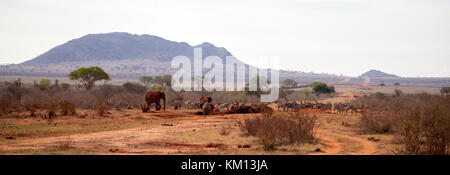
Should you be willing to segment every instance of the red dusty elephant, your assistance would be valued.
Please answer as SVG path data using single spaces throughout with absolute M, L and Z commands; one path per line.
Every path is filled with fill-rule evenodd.
M 200 98 L 200 107 L 202 110 L 203 115 L 208 115 L 214 110 L 214 106 L 211 103 L 212 99 L 213 98 L 204 96 Z
M 165 94 L 164 92 L 156 91 L 151 91 L 147 92 L 145 97 L 146 105 L 142 106 L 141 104 L 141 108 L 143 112 L 148 112 L 150 109 L 152 103 L 155 103 L 155 110 L 160 110 L 161 108 L 160 101 L 161 99 L 164 100 L 164 109 L 165 111 L 166 101 Z

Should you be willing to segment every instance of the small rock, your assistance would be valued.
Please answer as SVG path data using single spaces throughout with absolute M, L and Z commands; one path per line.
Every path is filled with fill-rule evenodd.
M 380 140 L 379 138 L 369 137 L 368 140 L 371 141 L 375 141 L 376 142 Z
M 194 131 L 196 131 L 196 129 L 191 130 Z
M 173 124 L 160 124 L 163 126 L 173 126 Z
M 317 148 L 313 151 L 316 152 L 321 152 L 323 151 L 319 148 Z
M 15 139 L 15 137 L 10 136 L 8 136 L 4 138 L 8 139 Z
M 109 149 L 109 152 L 115 152 L 119 151 L 119 149 Z
M 242 148 L 242 145 L 239 145 L 236 147 L 241 148 Z
M 250 145 L 243 145 L 242 148 L 250 148 Z

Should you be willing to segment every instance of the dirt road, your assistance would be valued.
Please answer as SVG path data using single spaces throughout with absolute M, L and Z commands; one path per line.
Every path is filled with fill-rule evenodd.
M 349 155 L 371 155 L 375 154 L 377 150 L 376 145 L 375 143 L 356 137 L 339 133 L 328 131 L 330 130 L 321 129 L 317 129 L 317 135 L 320 140 L 325 143 L 326 147 L 326 149 L 322 152 L 313 153 L 310 155 L 339 155 L 344 154 Z M 348 142 L 354 142 L 359 145 L 359 149 L 355 152 L 346 152 L 344 147 L 348 146 Z M 348 140 L 346 145 L 344 142 L 337 138 L 343 138 L 343 140 Z

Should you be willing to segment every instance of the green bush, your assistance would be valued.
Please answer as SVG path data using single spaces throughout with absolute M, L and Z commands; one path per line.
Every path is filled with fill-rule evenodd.
M 317 93 L 333 93 L 335 92 L 335 88 L 333 86 L 329 86 L 326 84 L 322 82 L 314 82 L 310 84 L 310 86 L 316 94 Z

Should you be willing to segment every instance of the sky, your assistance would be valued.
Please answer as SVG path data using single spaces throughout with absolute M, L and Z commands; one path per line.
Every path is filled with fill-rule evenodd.
M 117 32 L 126 32 L 134 34 L 147 34 L 159 36 L 166 39 L 195 45 L 206 42 L 225 48 L 241 61 L 254 65 L 264 65 L 260 58 L 265 57 L 277 58 L 278 64 L 262 66 L 278 69 L 297 70 L 306 72 L 325 73 L 340 75 L 357 76 L 371 69 L 375 69 L 407 77 L 450 77 L 450 1 L 446 0 L 229 0 L 223 1 L 201 0 L 180 1 L 172 0 L 37 0 L 0 0 L 0 64 L 9 63 L 19 63 L 33 58 L 58 45 L 87 34 Z

